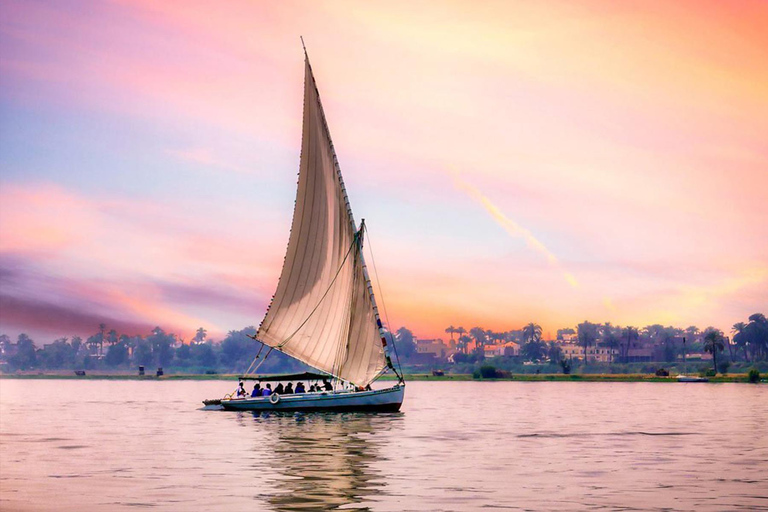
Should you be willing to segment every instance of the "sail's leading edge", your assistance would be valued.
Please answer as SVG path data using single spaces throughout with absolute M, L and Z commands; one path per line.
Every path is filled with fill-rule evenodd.
M 305 76 L 302 145 L 297 196 L 287 253 L 276 293 L 256 336 L 258 340 L 318 369 L 360 386 L 366 386 L 386 368 L 385 354 L 380 341 L 371 298 L 366 286 L 361 256 L 362 244 L 357 241 L 352 215 L 346 195 L 309 61 L 305 58 Z

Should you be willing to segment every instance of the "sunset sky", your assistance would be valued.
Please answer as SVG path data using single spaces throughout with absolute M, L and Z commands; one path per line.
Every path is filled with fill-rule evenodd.
M 39 345 L 56 337 L 96 332 L 99 322 L 126 334 L 146 334 L 155 324 L 188 338 L 201 325 L 217 339 L 229 330 L 259 324 L 277 282 L 289 234 L 299 160 L 304 65 L 300 34 L 307 45 L 356 218 L 365 218 L 391 327 L 409 326 L 419 337 L 444 337 L 447 325 L 507 330 L 537 321 L 547 334 L 582 321 L 729 328 L 756 312 L 768 313 L 768 8 L 766 1 L 722 1 L 352 2 L 19 2 L 0 0 L 0 334 L 30 333 Z

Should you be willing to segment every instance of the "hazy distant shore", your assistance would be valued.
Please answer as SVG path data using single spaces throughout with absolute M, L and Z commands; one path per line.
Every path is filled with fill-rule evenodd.
M 434 376 L 430 374 L 405 374 L 406 381 L 483 381 L 487 382 L 508 381 L 542 382 L 553 381 L 588 382 L 676 382 L 676 377 L 661 377 L 651 374 L 572 374 L 568 375 L 560 374 L 513 374 L 508 377 L 488 379 L 476 378 L 471 374 L 449 374 L 442 376 Z M 64 372 L 27 372 L 29 373 L 0 374 L 0 379 L 66 379 L 95 380 L 215 380 L 232 381 L 237 379 L 238 374 L 167 374 L 159 377 L 152 375 L 139 376 L 133 373 L 93 373 L 82 376 Z M 711 383 L 740 382 L 748 382 L 748 375 L 744 373 L 737 373 L 708 378 Z M 394 376 L 385 376 L 380 380 L 395 380 Z

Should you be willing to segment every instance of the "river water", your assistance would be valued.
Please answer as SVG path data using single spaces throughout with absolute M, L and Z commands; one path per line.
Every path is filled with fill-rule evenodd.
M 527 382 L 409 382 L 402 412 L 394 414 L 298 414 L 262 416 L 246 413 L 200 410 L 200 400 L 228 393 L 235 383 L 222 381 L 161 381 L 0 380 L 0 510 L 240 510 L 265 511 L 327 509 L 391 511 L 425 510 L 768 510 L 768 386 L 733 384 Z

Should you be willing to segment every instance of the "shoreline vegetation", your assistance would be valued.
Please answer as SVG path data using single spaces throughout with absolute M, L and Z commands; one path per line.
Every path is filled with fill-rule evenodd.
M 655 324 L 640 328 L 585 321 L 572 328 L 558 329 L 556 339 L 544 340 L 541 325 L 531 322 L 521 328 L 500 332 L 473 327 L 469 330 L 451 325 L 445 331 L 449 338 L 421 339 L 406 327 L 382 334 L 397 363 L 410 380 L 633 381 L 667 382 L 680 375 L 708 378 L 713 382 L 757 381 L 768 373 L 768 317 L 756 312 L 745 321 L 734 324 L 730 337 L 712 326 L 702 330 L 695 326 L 684 328 Z M 47 343 L 34 340 L 22 332 L 14 343 L 9 335 L 0 333 L 0 375 L 27 378 L 139 378 L 140 369 L 147 374 L 144 379 L 158 378 L 157 373 L 164 379 L 227 379 L 247 373 L 266 374 L 301 373 L 312 368 L 257 341 L 257 329 L 252 326 L 228 332 L 222 340 L 212 340 L 201 326 L 190 339 L 185 339 L 158 326 L 145 335 L 121 334 L 102 322 L 94 334 L 84 339 L 79 336 L 61 337 Z
M 437 376 L 427 373 L 404 374 L 406 381 L 432 381 L 436 382 L 453 381 L 497 382 L 508 381 L 535 382 L 654 382 L 661 383 L 677 382 L 676 376 L 659 376 L 652 374 L 516 374 L 495 378 L 485 378 L 470 374 L 449 374 Z M 97 373 L 82 375 L 64 372 L 24 372 L 12 374 L 0 374 L 0 379 L 38 379 L 89 380 L 136 380 L 159 381 L 190 380 L 209 380 L 234 381 L 238 379 L 239 374 L 168 374 L 160 376 L 150 375 L 140 376 L 134 373 Z M 710 383 L 751 383 L 748 372 L 708 377 Z M 396 377 L 388 375 L 381 377 L 381 381 L 395 381 Z

